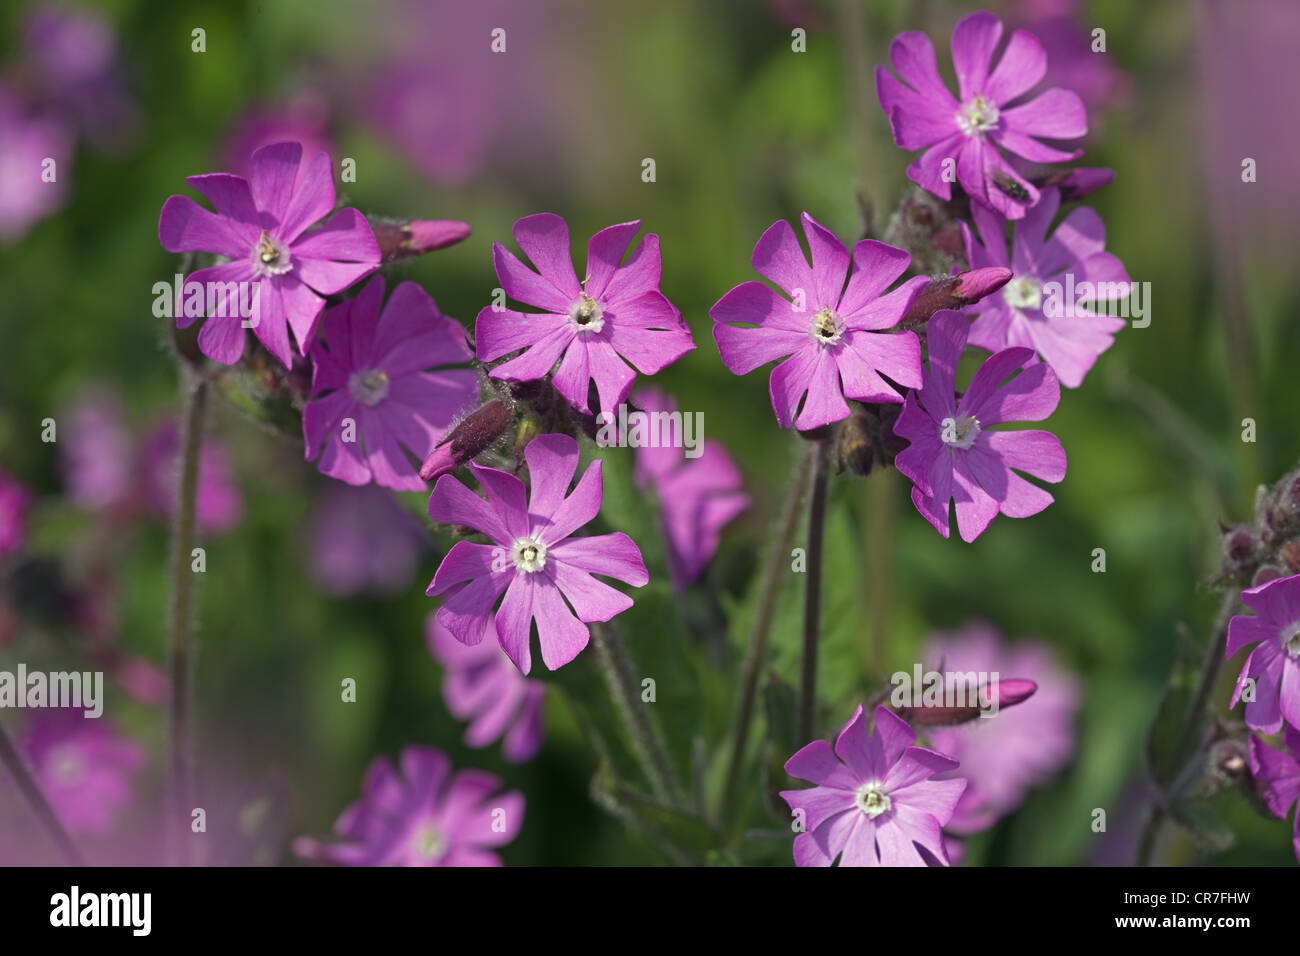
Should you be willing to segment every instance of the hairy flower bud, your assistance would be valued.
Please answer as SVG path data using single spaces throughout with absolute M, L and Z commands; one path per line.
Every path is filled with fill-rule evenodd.
M 916 294 L 899 324 L 900 328 L 915 327 L 923 324 L 939 310 L 959 309 L 973 304 L 1006 285 L 1013 275 L 1010 269 L 998 267 L 989 267 L 933 279 Z
M 430 453 L 421 466 L 419 474 L 423 480 L 431 482 L 484 452 L 496 442 L 510 425 L 513 416 L 507 405 L 502 400 L 492 400 L 472 413 L 453 429 L 449 436 Z

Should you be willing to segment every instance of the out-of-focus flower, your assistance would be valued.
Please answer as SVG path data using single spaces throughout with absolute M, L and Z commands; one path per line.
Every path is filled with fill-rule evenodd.
M 311 565 L 315 578 L 326 592 L 340 597 L 365 593 L 390 594 L 398 592 L 410 581 L 424 549 L 424 537 L 419 522 L 395 500 L 392 493 L 376 485 L 353 487 L 337 482 L 328 482 L 317 501 L 311 539 Z
M 6 244 L 18 240 L 38 221 L 52 214 L 60 208 L 66 196 L 66 185 L 71 173 L 72 137 L 66 128 L 52 118 L 29 111 L 9 89 L 0 84 L 0 243 Z
M 1039 430 L 997 431 L 991 425 L 1047 419 L 1059 402 L 1059 384 L 1051 368 L 1035 361 L 1031 349 L 1013 348 L 994 353 L 976 372 L 966 392 L 958 399 L 955 392 L 955 373 L 970 326 L 961 314 L 944 310 L 931 318 L 927 335 L 930 367 L 921 390 L 909 392 L 894 432 L 912 444 L 896 456 L 895 466 L 915 484 L 911 496 L 916 508 L 945 538 L 949 536 L 949 501 L 955 501 L 958 528 L 963 541 L 974 541 L 999 513 L 1018 518 L 1037 514 L 1054 501 L 1051 494 L 1020 476 L 1018 470 L 1049 483 L 1063 480 L 1068 462 L 1059 441 L 1052 433 Z
M 1284 738 L 1287 750 L 1279 751 L 1269 746 L 1256 736 L 1250 737 L 1249 748 L 1251 776 L 1259 789 L 1270 811 L 1279 818 L 1285 820 L 1288 812 L 1300 799 L 1300 730 L 1293 726 L 1286 726 Z M 1293 846 L 1298 861 L 1300 861 L 1300 809 L 1297 809 L 1294 825 Z
M 466 745 L 480 749 L 501 738 L 503 756 L 513 764 L 530 761 L 540 749 L 543 733 L 542 702 L 545 688 L 543 683 L 525 678 L 502 650 L 492 627 L 486 639 L 476 645 L 466 645 L 455 638 L 431 613 L 425 619 L 425 637 L 430 653 L 445 669 L 442 687 L 444 701 L 452 716 L 469 724 L 464 737 Z
M 35 713 L 27 731 L 25 746 L 36 779 L 48 801 L 70 833 L 102 836 L 111 832 L 131 798 L 130 776 L 146 763 L 146 753 L 138 743 L 116 733 L 106 718 L 87 718 L 81 710 L 56 709 Z
M 989 12 L 976 12 L 962 19 L 954 29 L 951 45 L 961 100 L 954 98 L 938 73 L 934 47 L 927 35 L 913 31 L 902 33 L 891 43 L 890 59 L 902 82 L 881 66 L 876 71 L 878 95 L 898 147 L 908 151 L 925 150 L 907 169 L 910 179 L 942 199 L 951 199 L 951 172 L 972 200 L 991 207 L 1009 219 L 1018 219 L 1039 200 L 1038 190 L 1007 162 L 1003 153 L 1036 163 L 1076 159 L 1079 151 L 1065 151 L 1043 142 L 1079 139 L 1087 133 L 1086 111 L 1077 93 L 1054 87 L 1029 100 L 1024 98 L 1047 74 L 1047 54 L 1039 40 L 1026 30 L 1014 31 L 994 69 L 992 63 L 1004 29 L 1000 20 Z
M 577 442 L 567 435 L 549 434 L 534 438 L 524 449 L 532 490 L 512 474 L 470 463 L 469 468 L 490 496 L 485 501 L 449 474 L 439 479 L 429 499 L 429 514 L 435 521 L 467 526 L 488 535 L 494 545 L 457 541 L 440 565 L 426 593 L 446 596 L 436 619 L 464 644 L 479 644 L 495 627 L 501 647 L 524 675 L 531 670 L 530 634 L 536 620 L 543 662 L 552 670 L 572 660 L 589 642 L 587 623 L 607 621 L 632 606 L 632 598 L 593 577 L 597 573 L 641 588 L 649 579 L 638 546 L 624 533 L 577 537 L 571 535 L 596 517 L 602 502 L 601 461 L 592 462 L 571 494 L 567 493 L 580 460 Z M 499 611 L 493 607 L 504 591 Z
M 401 753 L 400 773 L 386 757 L 375 758 L 364 778 L 361 798 L 343 811 L 335 825 L 336 841 L 329 844 L 303 837 L 294 842 L 295 853 L 305 858 L 338 865 L 364 866 L 501 866 L 502 862 L 494 849 L 512 841 L 522 825 L 525 801 L 519 791 L 497 794 L 503 782 L 494 775 L 474 769 L 453 773 L 449 759 L 441 752 L 425 746 L 408 746 Z
M 748 507 L 751 498 L 742 490 L 742 476 L 727 450 L 718 442 L 707 440 L 702 443 L 697 457 L 684 457 L 681 445 L 672 441 L 671 428 L 660 429 L 656 423 L 677 411 L 675 401 L 657 389 L 644 388 L 633 395 L 633 403 L 648 416 L 651 445 L 638 445 L 636 453 L 636 480 L 639 487 L 655 494 L 659 502 L 663 534 L 668 547 L 669 568 L 674 588 L 680 590 L 700 576 L 719 547 L 722 528 Z
M 22 484 L 0 472 L 0 557 L 20 549 L 26 541 L 26 515 L 32 503 L 32 496 L 29 490 Z
M 244 508 L 242 496 L 235 480 L 226 447 L 218 439 L 209 438 L 204 440 L 200 450 L 196 513 L 197 528 L 204 533 L 219 533 L 232 529 L 242 519 Z M 170 519 L 175 513 L 179 493 L 178 474 L 180 459 L 179 430 L 174 419 L 158 424 L 145 439 L 141 453 L 140 498 L 146 509 L 159 519 Z
M 942 834 L 966 785 L 964 780 L 935 778 L 957 768 L 958 762 L 936 751 L 914 745 L 917 736 L 908 724 L 884 706 L 876 709 L 874 731 L 869 731 L 863 708 L 859 706 L 836 740 L 834 750 L 824 739 L 811 742 L 784 764 L 788 775 L 817 784 L 812 789 L 783 791 L 779 794 L 801 819 L 804 830 L 794 841 L 794 859 L 798 866 L 830 866 L 838 856 L 841 866 L 927 866 L 922 849 L 943 865 L 949 864 Z
M 1237 615 L 1230 619 L 1226 645 L 1226 656 L 1230 658 L 1245 646 L 1255 644 L 1240 673 L 1231 703 L 1234 708 L 1240 700 L 1246 699 L 1245 722 L 1252 729 L 1273 735 L 1281 729 L 1284 721 L 1293 728 L 1300 729 L 1300 574 L 1272 580 L 1241 592 L 1242 601 L 1256 612 L 1254 616 Z
M 252 109 L 243 114 L 228 136 L 221 153 L 223 167 L 246 179 L 251 179 L 254 173 L 251 158 L 259 148 L 279 143 L 294 142 L 301 144 L 303 156 L 313 157 L 323 152 L 333 156 L 338 154 L 328 129 L 328 106 L 323 99 L 302 95 L 283 105 L 264 106 Z
M 770 381 L 771 401 L 780 427 L 808 430 L 846 418 L 850 413 L 845 397 L 871 402 L 900 402 L 903 398 L 881 375 L 905 388 L 921 384 L 920 344 L 915 332 L 884 333 L 901 321 L 915 294 L 930 280 L 916 276 L 885 295 L 885 290 L 906 271 L 910 258 L 906 252 L 874 240 L 863 240 L 854 245 L 851 276 L 849 254 L 839 239 L 805 212 L 801 220 L 811 254 L 810 266 L 788 221 L 775 222 L 756 243 L 752 258 L 753 268 L 791 297 L 787 300 L 762 283 L 753 280 L 734 287 L 712 307 L 713 331 L 723 362 L 734 374 L 743 375 L 771 361 L 790 356 L 773 370 Z
M 215 214 L 185 196 L 171 196 L 163 205 L 159 222 L 159 241 L 168 252 L 210 252 L 226 257 L 231 261 L 195 271 L 186 280 L 187 289 L 197 285 L 218 289 L 214 310 L 199 333 L 198 344 L 205 355 L 222 364 L 235 364 L 244 352 L 246 319 L 269 352 L 288 369 L 293 363 L 290 328 L 302 354 L 307 355 L 327 295 L 341 292 L 378 268 L 379 248 L 367 221 L 355 208 L 334 209 L 336 196 L 330 157 L 323 152 L 305 159 L 299 142 L 263 146 L 253 156 L 251 181 L 225 172 L 187 177 L 187 183 L 214 204 Z M 240 316 L 241 287 L 256 282 L 258 291 L 251 317 Z M 177 316 L 177 327 L 186 328 L 196 319 L 183 308 Z
M 513 299 L 545 310 L 540 313 L 524 313 L 492 306 L 483 309 L 476 320 L 477 357 L 488 362 L 523 349 L 520 355 L 493 368 L 490 376 L 507 381 L 527 381 L 544 378 L 559 361 L 552 382 L 576 410 L 589 413 L 589 387 L 594 380 L 601 410 L 613 414 L 629 394 L 637 372 L 654 374 L 696 348 L 678 310 L 659 291 L 661 265 L 658 236 L 648 234 L 623 265 L 622 260 L 639 228 L 639 220 L 612 225 L 589 239 L 585 278 L 580 282 L 572 264 L 568 226 L 560 216 L 539 213 L 516 221 L 513 237 L 538 271 L 530 269 L 499 243 L 492 245 L 496 271 L 505 293 Z
M 1127 300 L 1130 291 L 1129 276 L 1119 259 L 1105 250 L 1105 225 L 1093 210 L 1083 207 L 1073 209 L 1047 238 L 1048 228 L 1061 203 L 1057 189 L 1045 189 L 1038 204 L 1015 224 L 1010 255 L 1006 243 L 1006 220 L 980 205 L 971 208 L 979 239 L 964 222 L 961 227 L 971 267 L 1008 267 L 1015 273 L 999 295 L 989 296 L 966 310 L 976 317 L 970 331 L 969 343 L 994 352 L 1013 346 L 1032 348 L 1049 364 L 1065 387 L 1078 387 L 1101 353 L 1113 344 L 1115 333 L 1127 324 L 1124 318 L 1103 314 L 1081 303 L 1106 303 Z
M 442 367 L 466 362 L 472 357 L 462 326 L 440 312 L 434 300 L 413 281 L 399 284 L 385 305 L 383 277 L 372 279 L 356 298 L 329 309 L 324 319 L 321 340 L 312 350 L 312 399 L 303 410 L 305 457 L 311 461 L 319 455 L 318 469 L 325 474 L 354 486 L 373 482 L 397 490 L 423 490 L 424 485 L 403 447 L 421 461 L 439 441 L 460 412 L 478 399 L 477 377 L 472 370 Z
M 948 673 L 1000 675 L 1000 682 L 1009 683 L 1005 678 L 1028 678 L 1038 686 L 1035 694 L 1020 704 L 957 726 L 936 727 L 927 734 L 932 745 L 960 762 L 960 774 L 968 784 L 948 826 L 961 835 L 985 829 L 1019 805 L 1030 788 L 1045 783 L 1069 761 L 1075 749 L 1074 719 L 1079 705 L 1079 684 L 1073 675 L 1063 669 L 1048 646 L 1035 643 L 1004 644 L 997 633 L 987 624 L 971 624 L 954 633 L 934 635 L 927 643 L 921 658 Z
M 1093 36 L 1076 17 L 1077 0 L 1023 0 L 1012 5 L 1012 19 L 1017 26 L 1023 27 L 1040 40 L 1047 55 L 1047 70 L 1041 85 L 1045 87 L 1059 87 L 1077 92 L 1091 116 L 1106 109 L 1119 109 L 1127 106 L 1133 97 L 1133 83 L 1131 77 L 1116 65 L 1110 51 L 1093 52 Z
M 118 392 L 93 387 L 83 392 L 61 417 L 62 436 L 58 444 L 62 477 L 69 498 L 78 506 L 94 510 L 116 508 L 132 496 L 136 465 L 134 438 L 128 429 Z
M 31 10 L 26 23 L 22 67 L 25 78 L 35 86 L 48 106 L 72 122 L 101 147 L 115 149 L 123 147 L 138 133 L 141 112 L 126 90 L 121 74 L 117 37 L 111 25 L 94 10 L 42 3 Z

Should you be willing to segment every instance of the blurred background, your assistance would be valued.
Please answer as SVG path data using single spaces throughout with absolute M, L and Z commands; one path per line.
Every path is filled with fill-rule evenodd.
M 773 420 L 763 371 L 738 379 L 720 364 L 707 309 L 734 284 L 749 279 L 752 244 L 771 222 L 807 211 L 848 241 L 864 234 L 864 207 L 882 224 L 910 186 L 873 88 L 891 38 L 906 28 L 929 32 L 949 78 L 948 34 L 963 14 L 987 8 L 1044 39 L 1056 83 L 1076 89 L 1090 110 L 1083 165 L 1113 167 L 1115 183 L 1085 200 L 1107 223 L 1107 246 L 1152 293 L 1150 327 L 1126 329 L 1050 421 L 1071 463 L 1050 510 L 1030 520 L 1000 519 L 973 544 L 941 539 L 910 505 L 908 483 L 895 472 L 833 482 L 822 670 L 829 729 L 914 660 L 929 635 L 979 618 L 1007 636 L 1045 642 L 1081 685 L 1073 760 L 996 827 L 967 841 L 967 864 L 1122 863 L 1136 825 L 1144 737 L 1181 646 L 1203 647 L 1219 597 L 1207 584 L 1222 560 L 1218 523 L 1248 520 L 1258 483 L 1274 481 L 1300 458 L 1295 396 L 1300 330 L 1295 320 L 1300 85 L 1294 64 L 1300 9 L 1286 0 L 949 3 L 878 0 L 669 0 L 651 5 L 584 2 L 273 2 L 165 4 L 111 0 L 91 5 L 5 3 L 0 28 L 0 473 L 12 485 L 0 610 L 0 666 L 107 669 L 108 718 L 144 754 L 118 813 L 84 843 L 92 859 L 148 861 L 163 764 L 169 508 L 179 381 L 151 290 L 179 267 L 157 244 L 158 209 L 192 174 L 240 170 L 256 145 L 294 137 L 356 161 L 357 179 L 339 188 L 364 213 L 470 222 L 469 240 L 398 267 L 469 328 L 497 284 L 489 250 L 520 216 L 547 210 L 567 218 L 580 259 L 587 235 L 634 217 L 663 242 L 663 290 L 691 324 L 699 349 L 654 379 L 736 456 L 750 499 L 697 589 L 724 610 L 742 602 L 800 448 Z M 447 750 L 456 766 L 489 769 L 528 797 L 523 832 L 501 854 L 509 865 L 660 863 L 663 857 L 590 801 L 591 753 L 561 694 L 547 694 L 545 744 L 535 761 L 511 765 L 496 746 L 469 748 L 440 694 L 442 670 L 425 645 L 426 586 L 449 542 L 427 531 L 423 496 L 350 490 L 318 474 L 295 441 L 268 433 L 214 395 L 203 481 L 197 716 L 201 793 L 237 819 L 251 862 L 290 862 L 293 836 L 327 833 L 373 758 L 419 742 Z M 1233 799 L 1220 808 L 1237 841 L 1216 863 L 1294 863 L 1286 826 Z M 1 777 L 0 863 L 48 862 L 54 857 Z M 708 735 L 721 741 L 740 655 L 735 626 Z M 782 615 L 772 641 L 776 670 L 797 677 L 797 618 Z M 29 157 L 57 157 L 57 184 L 33 186 Z M 1165 850 L 1174 863 L 1199 860 L 1193 843 L 1175 837 Z M 5 729 L 23 739 L 29 715 L 2 712 Z M 357 702 L 339 702 L 340 675 L 358 680 Z M 1090 829 L 1094 807 L 1110 813 L 1106 838 Z M 1256 159 L 1257 182 L 1241 182 L 1244 157 Z M 506 53 L 489 49 L 496 27 L 505 28 Z M 754 826 L 781 828 L 754 803 Z M 1106 550 L 1106 573 L 1093 573 L 1094 548 Z M 41 441 L 45 419 L 57 422 L 57 442 Z M 1091 52 L 1094 29 L 1105 30 L 1105 54 Z M 1242 441 L 1243 418 L 1255 420 L 1255 442 Z M 794 30 L 806 30 L 806 52 L 792 50 Z M 205 30 L 205 52 L 192 52 L 194 29 Z M 788 843 L 768 855 L 788 864 Z

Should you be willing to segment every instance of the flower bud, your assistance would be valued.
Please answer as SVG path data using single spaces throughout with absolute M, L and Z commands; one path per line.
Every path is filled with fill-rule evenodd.
M 426 220 L 394 221 L 371 218 L 370 223 L 380 249 L 382 263 L 388 263 L 454 245 L 469 236 L 472 228 L 466 223 L 453 220 Z
M 1039 185 L 1040 188 L 1055 186 L 1060 190 L 1061 202 L 1077 201 L 1104 187 L 1114 180 L 1115 174 L 1113 170 L 1105 167 L 1080 167 L 1054 173 Z
M 493 445 L 509 427 L 513 416 L 507 405 L 502 400 L 493 400 L 473 412 L 457 425 L 446 439 L 432 450 L 421 466 L 419 474 L 423 480 L 431 482 L 481 454 Z
M 927 286 L 917 292 L 899 324 L 899 328 L 914 327 L 923 324 L 939 310 L 959 309 L 973 304 L 1005 286 L 1014 273 L 1009 269 L 998 267 L 977 269 L 956 275 L 933 278 Z
M 988 706 L 927 706 L 902 708 L 897 711 L 902 718 L 915 726 L 950 726 L 965 723 L 978 718 L 986 711 L 994 712 L 1023 702 L 1031 697 L 1037 690 L 1037 683 L 1028 679 L 1005 679 L 981 687 L 979 693 L 981 700 L 988 694 Z

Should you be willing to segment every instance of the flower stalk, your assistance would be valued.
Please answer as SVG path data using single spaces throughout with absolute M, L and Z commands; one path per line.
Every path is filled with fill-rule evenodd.
M 0 764 L 8 770 L 21 794 L 41 824 L 70 865 L 83 866 L 87 863 L 46 798 L 33 774 L 2 724 L 0 724 Z
M 802 660 L 797 719 L 797 740 L 813 740 L 816 712 L 816 690 L 820 629 L 824 542 L 829 481 L 830 441 L 823 439 L 811 442 L 812 481 L 809 508 L 807 569 L 805 581 L 805 598 L 802 641 Z

